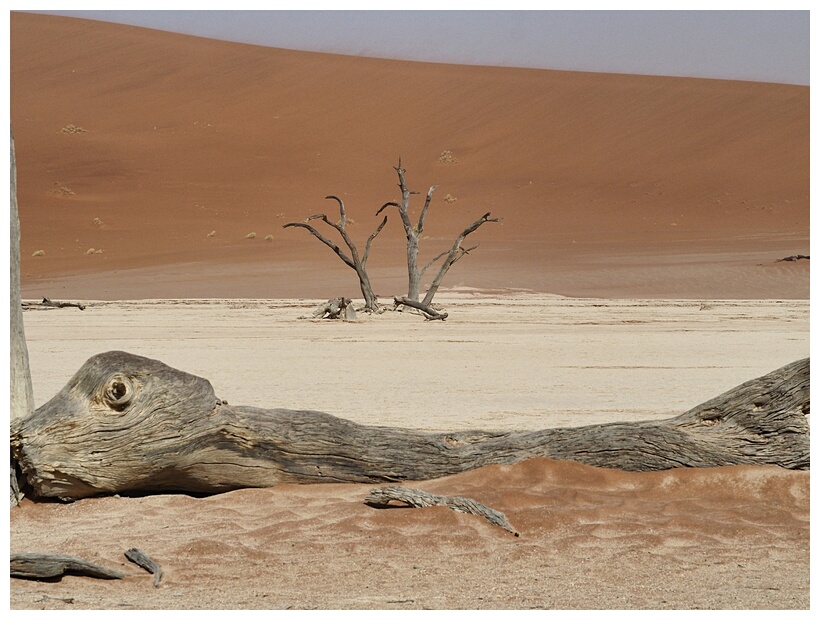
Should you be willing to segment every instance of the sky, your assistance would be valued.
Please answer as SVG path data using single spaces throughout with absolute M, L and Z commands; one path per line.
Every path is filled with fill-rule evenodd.
M 419 11 L 278 11 L 190 11 L 74 10 L 46 12 L 136 25 L 194 35 L 283 48 L 424 61 L 543 68 L 565 70 L 713 78 L 808 85 L 810 80 L 810 11 L 500 11 L 423 10 Z

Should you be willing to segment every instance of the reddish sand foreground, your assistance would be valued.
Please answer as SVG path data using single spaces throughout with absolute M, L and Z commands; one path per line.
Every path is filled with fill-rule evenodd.
M 350 234 L 362 245 L 379 221 L 374 212 L 385 202 L 399 198 L 393 167 L 401 155 L 418 212 L 429 185 L 437 184 L 422 244 L 422 264 L 449 246 L 458 231 L 488 211 L 504 223 L 485 225 L 468 240 L 481 248 L 455 266 L 444 284 L 489 289 L 522 289 L 576 296 L 645 297 L 808 298 L 808 261 L 779 263 L 781 257 L 809 253 L 809 87 L 776 84 L 451 65 L 357 58 L 259 47 L 71 18 L 13 12 L 11 16 L 11 115 L 17 153 L 24 296 L 104 299 L 174 297 L 326 297 L 359 294 L 355 274 L 306 231 L 281 227 L 323 210 L 336 220 L 335 203 L 323 198 L 335 193 L 347 204 Z M 374 246 L 370 264 L 377 293 L 387 296 L 405 291 L 403 232 L 395 208 Z

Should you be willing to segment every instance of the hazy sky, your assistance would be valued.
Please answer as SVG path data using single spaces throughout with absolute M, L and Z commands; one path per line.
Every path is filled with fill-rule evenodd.
M 809 85 L 810 71 L 810 19 L 807 11 L 58 11 L 54 13 L 118 22 L 208 37 L 294 49 L 417 60 L 605 72 L 706 77 Z

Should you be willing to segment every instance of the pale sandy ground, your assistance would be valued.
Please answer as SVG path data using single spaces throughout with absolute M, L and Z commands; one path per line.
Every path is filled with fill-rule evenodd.
M 69 576 L 54 584 L 11 580 L 12 609 L 143 608 L 372 608 L 395 609 L 450 608 L 650 608 L 809 609 L 809 473 L 751 466 L 635 474 L 539 459 L 512 466 L 491 467 L 413 486 L 440 493 L 469 496 L 501 510 L 521 533 L 520 538 L 445 508 L 378 510 L 363 505 L 367 485 L 319 485 L 238 491 L 208 498 L 168 495 L 134 498 L 94 498 L 68 504 L 26 502 L 11 514 L 11 552 L 44 551 L 74 554 L 126 571 L 128 578 L 116 583 Z M 576 299 L 530 294 L 484 295 L 462 290 L 439 295 L 451 316 L 446 322 L 425 322 L 413 314 L 387 313 L 351 324 L 308 320 L 316 300 L 267 300 L 98 302 L 85 309 L 35 310 L 24 312 L 37 406 L 49 399 L 91 354 L 121 348 L 210 379 L 218 395 L 233 404 L 319 409 L 363 423 L 436 430 L 478 428 L 535 428 L 670 417 L 736 385 L 809 354 L 809 301 L 622 300 Z M 161 563 L 167 573 L 160 588 L 121 554 L 136 545 Z

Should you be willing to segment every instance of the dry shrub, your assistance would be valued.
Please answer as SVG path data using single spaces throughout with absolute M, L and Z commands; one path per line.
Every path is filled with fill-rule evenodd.
M 273 240 L 273 235 L 269 234 L 265 237 L 265 241 L 270 242 L 274 241 Z
M 81 127 L 73 125 L 74 124 L 69 124 L 61 129 L 61 132 L 66 134 L 73 135 L 87 132 L 87 130 Z
M 255 239 L 256 237 L 256 233 L 254 232 L 250 232 L 244 237 L 247 239 Z
M 216 231 L 214 230 L 212 231 L 206 235 L 209 238 L 214 237 L 216 233 Z
M 448 150 L 444 150 L 441 154 L 438 159 L 438 163 L 447 164 L 455 164 L 459 161 L 453 156 L 452 151 Z
M 99 227 L 98 228 L 103 226 L 103 223 L 101 219 L 99 218 L 94 218 L 93 222 L 92 222 L 95 227 Z
M 457 198 L 448 193 L 444 198 L 444 201 L 451 204 L 457 201 Z
M 45 254 L 44 250 L 36 250 L 32 255 L 32 257 L 35 257 L 44 256 Z
M 50 193 L 60 196 L 74 196 L 75 192 L 66 186 L 58 186 L 53 189 Z

